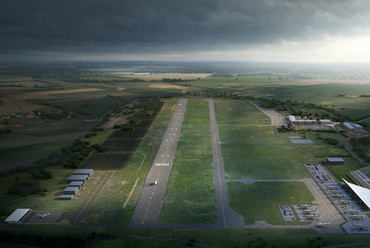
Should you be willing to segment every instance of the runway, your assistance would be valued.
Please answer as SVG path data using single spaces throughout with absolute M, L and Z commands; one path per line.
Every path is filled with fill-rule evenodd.
M 158 218 L 162 205 L 166 189 L 167 183 L 170 173 L 182 124 L 187 104 L 187 99 L 180 99 L 176 106 L 170 122 L 150 171 L 133 215 L 128 228 L 154 228 L 158 222 Z
M 226 182 L 224 174 L 224 169 L 221 151 L 218 131 L 215 112 L 213 99 L 208 100 L 209 105 L 209 109 L 211 132 L 212 143 L 213 161 L 214 177 L 216 198 L 216 202 L 218 221 L 214 224 L 220 228 L 243 228 L 245 225 L 243 217 L 235 211 L 229 206 L 228 196 Z

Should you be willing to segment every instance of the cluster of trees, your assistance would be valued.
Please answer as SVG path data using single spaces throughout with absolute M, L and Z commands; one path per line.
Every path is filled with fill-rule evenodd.
M 130 120 L 128 124 L 118 125 L 114 125 L 115 130 L 116 129 L 120 129 L 123 131 L 131 131 L 135 130 L 135 127 L 141 122 L 141 118 L 149 117 L 149 116 L 153 115 L 155 109 L 157 108 L 160 101 L 157 99 L 141 99 L 138 103 L 133 105 L 132 109 L 139 109 L 136 113 L 135 113 L 135 110 L 131 110 L 135 114 L 135 118 Z
M 69 168 L 78 168 L 81 164 L 86 158 L 93 150 L 100 152 L 104 152 L 108 149 L 104 146 L 97 144 L 91 145 L 90 142 L 78 139 L 74 141 L 74 142 L 71 146 L 62 149 L 63 162 L 62 163 L 64 167 Z
M 351 144 L 353 148 L 354 153 L 355 152 L 363 159 L 367 162 L 370 162 L 370 153 L 369 155 L 370 149 L 370 136 L 365 136 L 367 137 L 357 138 L 351 139 Z
M 98 132 L 105 130 L 104 129 L 103 127 L 94 127 L 91 131 L 85 134 L 84 137 L 87 138 L 94 136 L 95 136 L 99 133 Z
M 323 138 L 319 136 L 319 137 L 316 139 L 321 140 L 325 142 L 330 145 L 338 145 L 339 143 L 340 142 L 336 139 L 332 138 Z
M 16 181 L 7 191 L 8 194 L 14 194 L 22 196 L 28 196 L 28 195 L 41 193 L 43 191 L 38 181 L 34 180 L 30 180 L 26 181 Z
M 143 117 L 148 117 L 152 115 L 154 110 L 156 109 L 160 101 L 157 99 L 146 99 L 139 102 L 138 108 L 140 108 L 141 109 L 137 112 L 136 112 L 135 116 L 138 117 L 142 118 Z

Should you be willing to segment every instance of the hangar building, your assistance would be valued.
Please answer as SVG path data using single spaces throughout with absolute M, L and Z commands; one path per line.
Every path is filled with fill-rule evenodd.
M 326 164 L 329 165 L 344 165 L 345 163 L 345 161 L 341 158 L 332 158 L 328 157 L 327 159 L 326 157 Z

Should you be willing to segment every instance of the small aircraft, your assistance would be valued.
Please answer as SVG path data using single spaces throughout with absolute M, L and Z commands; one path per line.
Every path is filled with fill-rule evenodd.
M 317 210 L 311 209 L 305 209 L 307 210 L 302 210 L 303 213 L 307 213 L 314 212 Z
M 342 192 L 341 190 L 331 190 L 330 189 L 331 193 L 336 194 L 338 194 Z
M 360 210 L 344 210 L 344 213 L 347 214 L 347 213 L 350 214 L 355 214 L 360 212 Z
M 316 216 L 306 216 L 306 219 L 309 220 L 318 220 L 318 217 Z
M 38 215 L 38 217 L 44 219 L 51 214 L 49 213 L 44 213 L 46 214 L 42 214 Z
M 366 216 L 362 215 L 358 215 L 354 214 L 355 215 L 350 215 L 347 217 L 352 218 L 356 220 L 360 220 L 364 218 Z
M 347 205 L 351 203 L 351 201 L 349 200 L 337 200 L 340 202 L 344 205 Z
M 330 190 L 337 190 L 338 188 L 339 187 L 331 186 L 328 185 L 327 188 Z
M 368 228 L 368 226 L 366 225 L 356 224 L 353 222 L 351 222 L 353 226 L 358 228 L 359 230 L 363 230 Z
M 308 209 L 313 206 L 311 205 L 303 204 L 305 205 L 298 205 L 298 208 L 301 209 Z
M 331 195 L 331 196 L 339 198 L 343 198 L 347 196 L 344 194 L 340 194 L 334 193 L 332 194 Z
M 330 225 L 332 223 L 328 222 L 321 222 L 320 220 L 320 222 L 316 224 L 316 226 L 322 228 L 326 227 L 326 225 Z
M 315 213 L 309 214 L 308 213 L 303 216 L 308 217 L 319 217 L 321 214 L 316 215 Z

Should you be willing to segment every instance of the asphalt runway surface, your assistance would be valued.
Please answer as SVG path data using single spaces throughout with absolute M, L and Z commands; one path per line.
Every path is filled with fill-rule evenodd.
M 158 218 L 162 205 L 166 189 L 167 183 L 170 173 L 182 124 L 183 121 L 187 103 L 187 99 L 180 99 L 176 106 L 169 125 L 163 139 L 160 147 L 150 171 L 140 197 L 129 225 L 129 228 L 154 228 L 158 223 Z
M 209 109 L 211 132 L 212 146 L 213 158 L 214 180 L 215 184 L 216 202 L 218 220 L 215 225 L 221 228 L 241 228 L 245 226 L 244 219 L 243 217 L 231 208 L 230 209 L 229 205 L 226 182 L 224 174 L 224 169 L 221 151 L 218 131 L 215 112 L 213 99 L 208 100 L 209 105 Z

